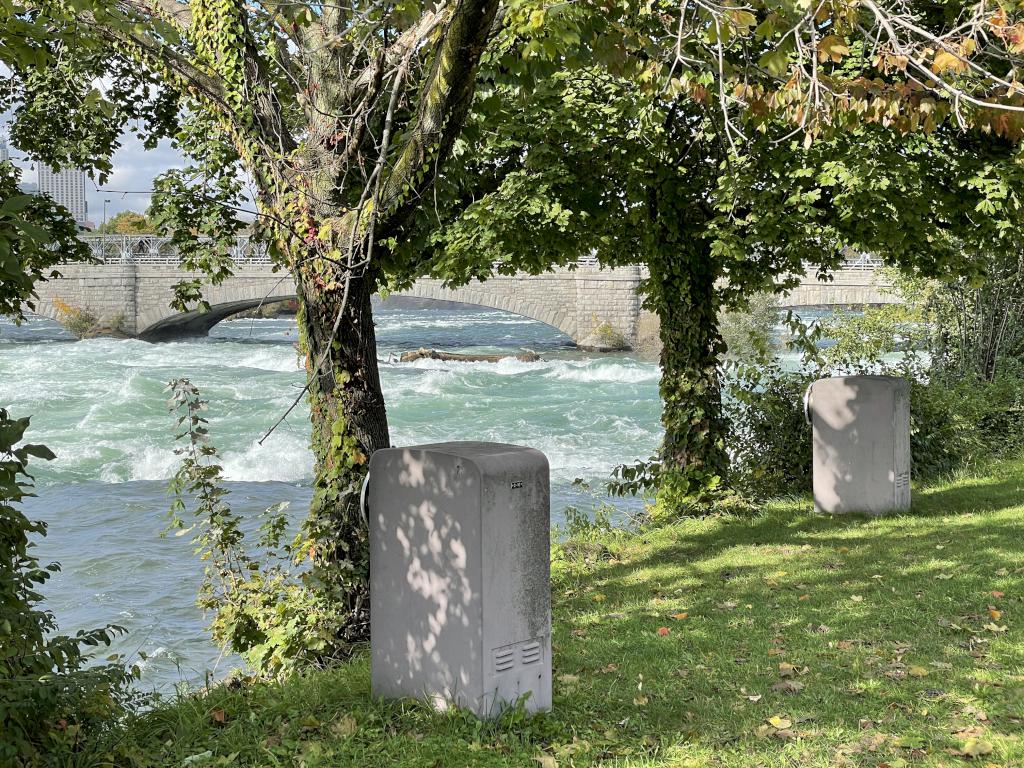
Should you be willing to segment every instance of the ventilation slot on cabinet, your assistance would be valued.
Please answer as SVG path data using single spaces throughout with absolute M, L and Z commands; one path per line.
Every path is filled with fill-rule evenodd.
M 514 649 L 509 646 L 494 650 L 494 666 L 495 672 L 499 673 L 507 671 L 511 669 L 515 666 L 515 662 Z
M 521 648 L 521 664 L 526 665 L 540 662 L 542 658 L 542 648 L 539 642 L 534 641 L 524 644 Z

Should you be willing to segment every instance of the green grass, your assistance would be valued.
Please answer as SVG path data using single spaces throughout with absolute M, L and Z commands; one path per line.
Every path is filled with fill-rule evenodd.
M 886 519 L 816 517 L 805 500 L 773 503 L 759 517 L 690 520 L 638 534 L 609 534 L 570 542 L 556 552 L 554 566 L 554 712 L 528 719 L 514 713 L 493 724 L 458 713 L 439 714 L 416 702 L 375 702 L 370 698 L 368 659 L 284 682 L 180 698 L 136 720 L 117 746 L 118 764 L 296 766 L 578 766 L 598 763 L 627 766 L 1024 766 L 1024 461 L 996 464 L 988 474 L 916 492 L 914 514 Z M 953 754 L 966 748 L 981 753 L 972 759 Z

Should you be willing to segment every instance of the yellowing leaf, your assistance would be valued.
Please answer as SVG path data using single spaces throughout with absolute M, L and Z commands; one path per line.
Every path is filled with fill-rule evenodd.
M 818 45 L 818 56 L 820 61 L 823 62 L 830 60 L 835 63 L 839 63 L 843 57 L 849 54 L 850 50 L 842 38 L 836 35 L 829 35 L 821 39 Z
M 913 666 L 908 669 L 908 674 L 913 677 L 919 677 L 917 678 L 926 677 L 930 672 L 925 668 L 920 666 Z
M 947 71 L 960 72 L 968 71 L 969 67 L 960 57 L 946 50 L 940 50 L 936 54 L 931 67 L 933 72 L 940 75 Z
M 852 595 L 850 599 L 854 602 L 860 603 L 864 600 L 863 596 L 854 594 L 856 595 Z
M 999 633 L 1006 632 L 1007 628 L 1005 625 L 1003 626 L 996 625 L 993 621 L 989 623 L 985 624 L 983 628 L 987 630 L 995 633 Z
M 633 701 L 634 705 L 640 707 L 646 706 L 649 700 L 646 695 L 641 694 L 635 697 Z
M 533 757 L 533 760 L 539 764 L 543 768 L 558 768 L 557 760 L 552 755 L 544 754 Z
M 680 621 L 688 618 L 688 612 L 681 612 L 672 615 L 671 618 L 676 619 L 674 620 Z
M 792 721 L 789 719 L 783 716 L 776 715 L 769 718 L 767 722 L 777 729 L 786 729 L 792 727 Z
M 989 742 L 973 737 L 966 740 L 960 750 L 956 754 L 967 757 L 977 757 L 990 754 L 993 750 L 993 745 Z

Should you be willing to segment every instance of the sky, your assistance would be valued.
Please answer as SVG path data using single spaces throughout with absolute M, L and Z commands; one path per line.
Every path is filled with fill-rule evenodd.
M 102 223 L 105 200 L 109 201 L 105 206 L 108 219 L 125 210 L 144 212 L 150 204 L 154 177 L 170 168 L 182 167 L 183 161 L 181 154 L 171 146 L 169 141 L 163 140 L 154 150 L 146 150 L 139 139 L 129 133 L 122 136 L 122 145 L 112 157 L 113 171 L 105 184 L 100 188 L 92 178 L 87 181 L 87 195 L 89 218 L 96 226 Z M 9 147 L 11 158 L 23 170 L 22 182 L 35 185 L 37 178 L 34 164 L 15 147 Z

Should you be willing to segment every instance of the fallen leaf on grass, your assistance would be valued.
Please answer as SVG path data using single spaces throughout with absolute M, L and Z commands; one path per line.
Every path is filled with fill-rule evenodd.
M 573 629 L 570 633 L 572 637 L 581 638 L 585 638 L 587 635 L 587 629 Z
M 993 598 L 999 599 L 1005 597 L 1004 592 L 996 590 L 994 590 L 990 593 Z
M 558 762 L 552 755 L 542 754 L 533 757 L 533 760 L 539 764 L 543 768 L 558 768 Z
M 618 669 L 618 665 L 611 663 L 601 668 L 597 672 L 607 674 L 616 672 Z
M 938 573 L 935 578 L 938 580 L 949 580 L 953 578 L 953 575 L 945 573 Z
M 783 678 L 792 677 L 797 673 L 794 665 L 784 662 L 780 662 L 778 666 L 779 676 Z
M 669 635 L 671 630 L 667 627 L 658 627 L 657 634 L 660 636 L 664 637 Z
M 789 679 L 777 682 L 772 687 L 774 691 L 790 694 L 796 694 L 800 692 L 805 688 L 804 684 L 795 680 Z
M 920 678 L 928 676 L 929 672 L 926 668 L 919 666 L 913 666 L 909 668 L 908 672 L 910 676 Z
M 991 619 L 998 621 L 1002 615 L 1002 611 L 998 609 L 993 606 L 988 606 L 988 613 Z
M 688 618 L 688 612 L 682 612 L 671 615 L 671 618 L 675 620 L 680 621 Z
M 956 750 L 950 750 L 951 754 L 967 758 L 974 758 L 990 754 L 993 750 L 993 745 L 989 742 L 973 737 L 966 740 L 960 749 Z
M 855 594 L 856 595 L 851 595 L 850 599 L 854 602 L 859 602 L 857 603 L 863 602 L 864 599 L 863 596 Z
M 784 729 L 792 727 L 792 721 L 784 716 L 776 715 L 768 718 L 767 722 L 775 728 Z
M 646 706 L 649 701 L 648 697 L 642 694 L 635 697 L 633 701 L 634 705 L 640 707 Z
M 224 709 L 218 707 L 212 710 L 210 714 L 214 723 L 218 725 L 224 725 L 228 722 L 228 717 Z
M 626 618 L 626 614 L 619 612 L 615 612 L 613 613 L 609 613 L 604 616 L 605 619 L 617 620 Z
M 341 737 L 345 737 L 350 736 L 356 733 L 358 729 L 358 723 L 352 715 L 345 715 L 330 726 L 330 730 L 333 735 Z
M 565 685 L 571 685 L 579 682 L 579 676 L 571 674 L 563 674 L 558 677 L 558 680 Z
M 991 632 L 998 633 L 1007 632 L 1007 625 L 1000 626 L 994 623 L 995 622 L 991 622 L 984 625 L 983 628 Z

